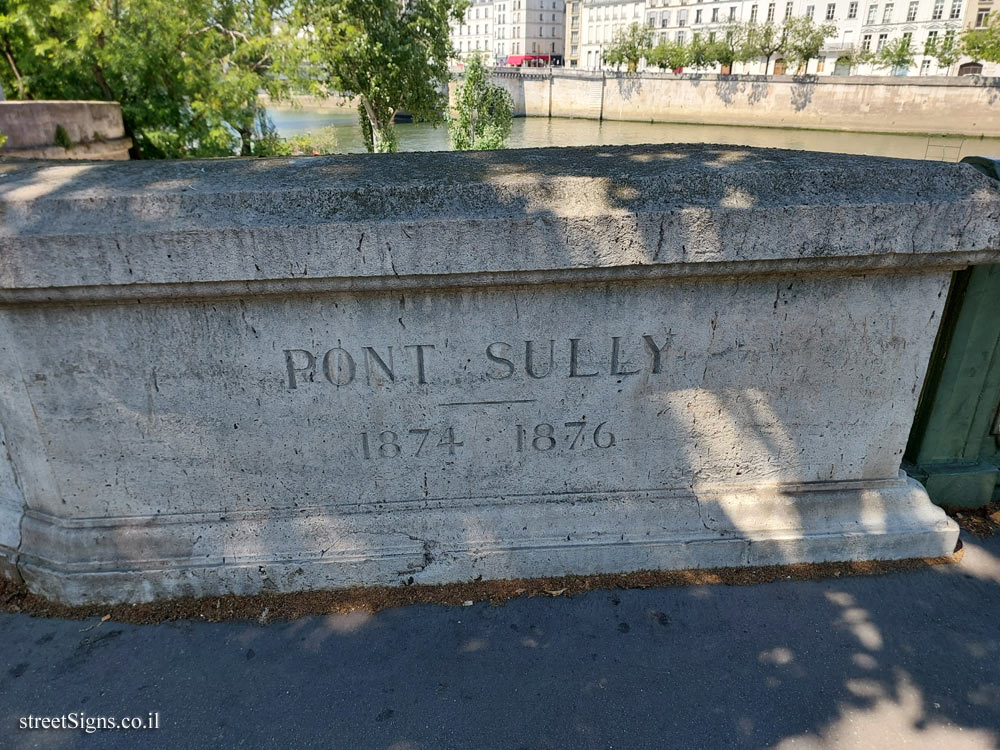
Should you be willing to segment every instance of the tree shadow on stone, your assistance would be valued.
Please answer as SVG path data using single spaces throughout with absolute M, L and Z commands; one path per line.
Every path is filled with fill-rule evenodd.
M 792 87 L 791 96 L 791 103 L 796 112 L 800 112 L 806 109 L 811 102 L 818 81 L 816 75 L 797 75 L 793 77 L 794 83 Z

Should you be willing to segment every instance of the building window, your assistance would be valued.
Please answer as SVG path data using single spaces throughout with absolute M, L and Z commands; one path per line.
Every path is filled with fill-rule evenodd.
M 866 24 L 874 24 L 875 22 L 877 11 L 877 5 L 870 5 L 868 9 Z
M 940 20 L 943 15 L 944 4 L 944 0 L 935 0 L 935 2 L 932 14 L 932 20 Z
M 677 24 L 679 27 L 683 27 L 687 25 L 688 10 L 679 10 L 677 16 Z M 683 34 L 680 35 L 683 36 Z
M 814 17 L 815 6 L 811 5 L 806 6 L 804 16 L 809 19 L 812 20 Z
M 767 17 L 768 24 L 774 20 L 775 10 L 775 3 L 771 2 L 768 6 Z
M 887 41 L 888 35 L 887 33 L 881 33 L 879 35 L 875 51 L 876 53 L 881 51 L 885 45 Z
M 670 26 L 669 22 L 670 16 L 670 11 L 663 11 L 661 18 L 661 28 Z
M 711 21 L 714 22 L 718 22 L 719 18 L 718 17 L 719 8 L 715 6 L 712 10 L 712 14 Z
M 870 34 L 865 34 L 862 38 L 862 49 L 865 51 L 870 51 L 872 35 Z
M 989 16 L 990 10 L 987 8 L 980 8 L 977 13 L 976 22 L 976 28 L 983 28 L 986 24 Z
M 891 19 L 893 8 L 893 3 L 889 3 L 885 5 L 884 10 L 882 21 L 883 24 L 887 24 L 891 23 Z
M 749 19 L 750 23 L 755 23 L 757 19 L 757 15 L 758 7 L 757 5 L 752 5 L 751 7 Z
M 849 3 L 847 19 L 855 19 L 857 16 L 858 6 L 858 2 L 853 1 Z
M 925 59 L 921 62 L 920 71 L 919 75 L 929 75 L 929 70 L 931 63 L 931 59 Z
M 695 12 L 694 24 L 698 24 L 702 23 L 702 10 L 698 8 Z
M 788 19 L 792 17 L 794 4 L 792 1 L 786 2 L 786 6 L 784 18 Z
M 676 34 L 676 40 L 678 44 L 685 44 L 685 31 L 678 31 Z
M 824 57 L 820 57 L 817 62 L 816 73 L 820 73 L 824 72 L 825 68 L 825 64 L 826 58 Z
M 729 13 L 728 18 L 730 21 L 734 21 L 736 18 L 736 13 L 737 9 L 736 6 L 731 6 L 729 9 Z
M 906 20 L 909 22 L 915 21 L 919 5 L 919 0 L 914 0 L 909 3 Z
M 938 30 L 933 30 L 928 32 L 925 48 L 925 55 L 928 49 L 934 46 L 938 34 Z
M 950 11 L 949 19 L 959 19 L 961 16 L 961 12 L 963 3 L 962 0 L 953 0 Z
M 835 3 L 829 3 L 826 8 L 825 20 L 835 20 L 836 5 Z

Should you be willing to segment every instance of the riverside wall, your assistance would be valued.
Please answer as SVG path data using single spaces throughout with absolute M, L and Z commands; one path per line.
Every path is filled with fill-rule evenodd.
M 1000 137 L 1000 78 L 968 77 L 882 77 L 778 76 L 651 73 L 630 74 L 566 70 L 496 69 L 493 79 L 511 93 L 517 116 L 553 116 L 635 121 L 721 124 L 770 127 L 792 127 L 869 132 L 953 134 Z
M 0 132 L 8 137 L 0 150 L 0 157 L 28 159 L 86 160 L 128 160 L 132 141 L 125 131 L 120 104 L 116 102 L 96 101 L 54 101 L 33 100 L 29 101 L 0 101 Z M 58 144 L 57 132 L 60 128 L 69 143 Z

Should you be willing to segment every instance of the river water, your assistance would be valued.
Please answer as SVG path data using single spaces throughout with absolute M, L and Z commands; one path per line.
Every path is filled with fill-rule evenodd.
M 583 119 L 530 117 L 514 119 L 509 148 L 586 145 L 604 145 L 681 142 L 739 145 L 924 159 L 955 161 L 970 155 L 1000 157 L 1000 138 L 860 133 L 776 128 L 587 120 Z M 282 137 L 312 131 L 325 126 L 334 126 L 337 134 L 337 151 L 347 154 L 365 151 L 355 110 L 304 109 L 270 109 L 269 113 Z M 446 127 L 436 127 L 424 123 L 408 124 L 399 123 L 397 127 L 400 151 L 430 151 L 450 149 Z

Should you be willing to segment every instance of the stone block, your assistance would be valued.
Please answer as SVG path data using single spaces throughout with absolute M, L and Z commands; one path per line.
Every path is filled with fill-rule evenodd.
M 32 589 L 65 601 L 138 601 L 167 596 L 626 571 L 949 555 L 958 529 L 899 468 L 953 268 L 1000 258 L 1000 190 L 970 166 L 737 148 L 660 146 L 440 154 L 60 166 L 0 165 L 0 412 L 10 472 L 0 471 L 0 544 Z

